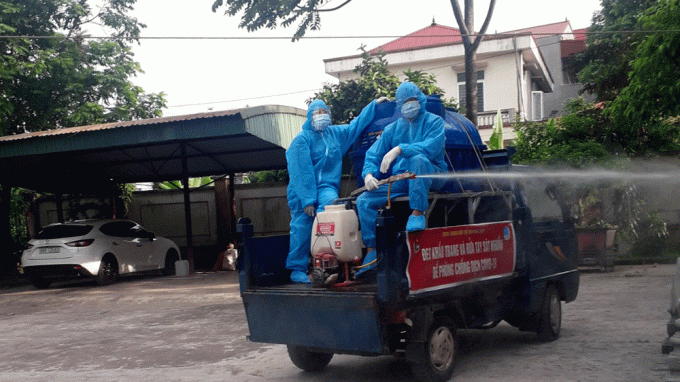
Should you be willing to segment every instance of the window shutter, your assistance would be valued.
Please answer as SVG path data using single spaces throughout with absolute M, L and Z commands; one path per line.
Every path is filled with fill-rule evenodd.
M 482 112 L 485 110 L 484 107 L 484 90 L 483 83 L 477 83 L 477 112 Z

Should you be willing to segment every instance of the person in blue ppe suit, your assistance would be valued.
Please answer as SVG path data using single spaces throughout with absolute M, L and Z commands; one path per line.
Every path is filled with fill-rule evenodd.
M 290 247 L 285 267 L 291 271 L 291 281 L 298 283 L 311 283 L 307 275 L 311 245 L 311 231 L 316 213 L 323 211 L 326 206 L 338 198 L 342 166 L 342 158 L 362 132 L 375 117 L 375 103 L 381 100 L 372 102 L 364 108 L 360 114 L 347 125 L 331 125 L 331 112 L 322 100 L 315 100 L 310 103 L 307 113 L 307 119 L 301 131 L 294 139 L 286 152 L 286 156 L 290 181 L 287 190 L 288 203 L 291 212 Z
M 398 87 L 395 100 L 402 115 L 398 120 L 386 126 L 382 134 L 367 151 L 362 174 L 367 192 L 360 195 L 357 201 L 363 243 L 368 248 L 362 266 L 355 276 L 360 276 L 368 270 L 375 268 L 376 253 L 375 248 L 376 244 L 375 229 L 378 209 L 387 202 L 388 183 L 378 186 L 379 175 L 388 172 L 392 165 L 392 175 L 411 172 L 417 175 L 442 173 L 447 169 L 445 158 L 445 124 L 442 118 L 425 110 L 426 97 L 414 83 L 404 82 Z M 407 222 L 406 230 L 410 232 L 426 229 L 426 219 L 423 213 L 428 207 L 428 194 L 430 190 L 438 190 L 443 186 L 444 182 L 430 178 L 417 178 L 392 183 L 391 198 L 405 195 L 409 195 L 409 206 L 413 211 Z

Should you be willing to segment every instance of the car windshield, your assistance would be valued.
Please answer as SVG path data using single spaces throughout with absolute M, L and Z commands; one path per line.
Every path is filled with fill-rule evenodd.
M 87 234 L 91 231 L 93 227 L 89 225 L 56 225 L 54 226 L 47 226 L 36 235 L 34 239 L 52 239 L 74 237 L 82 236 Z

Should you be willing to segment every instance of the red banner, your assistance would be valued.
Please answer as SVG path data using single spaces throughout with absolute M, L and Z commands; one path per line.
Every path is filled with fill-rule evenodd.
M 515 266 L 515 236 L 512 222 L 500 222 L 428 229 L 423 231 L 408 233 L 409 251 L 410 255 L 407 270 L 411 294 L 419 293 L 454 286 L 465 282 L 496 278 L 512 274 Z

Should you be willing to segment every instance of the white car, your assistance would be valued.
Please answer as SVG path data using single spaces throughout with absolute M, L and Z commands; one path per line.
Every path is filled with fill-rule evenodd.
M 51 283 L 57 280 L 90 277 L 94 277 L 101 286 L 115 282 L 119 274 L 124 274 L 143 271 L 160 270 L 167 274 L 174 274 L 175 261 L 179 260 L 179 249 L 175 243 L 168 239 L 155 236 L 153 232 L 148 231 L 135 222 L 128 220 L 98 220 L 93 219 L 47 225 L 28 243 L 22 254 L 21 263 L 24 274 L 28 276 L 35 287 L 40 289 L 49 287 Z

